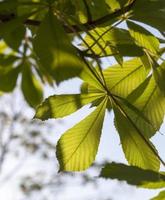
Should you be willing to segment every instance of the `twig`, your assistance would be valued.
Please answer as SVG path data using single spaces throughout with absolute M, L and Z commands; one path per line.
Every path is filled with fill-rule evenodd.
M 128 5 L 111 13 L 104 16 L 98 19 L 91 21 L 86 22 L 86 23 L 82 24 L 81 23 L 81 27 L 85 27 L 84 28 L 89 30 L 93 29 L 93 27 L 101 25 L 110 21 L 118 17 L 127 12 L 132 8 L 136 1 L 137 0 L 134 0 Z M 12 13 L 10 14 L 0 14 L 0 21 L 5 23 L 6 22 L 12 20 L 15 16 L 16 15 Z M 71 29 L 64 25 L 65 31 L 68 33 L 73 33 L 73 30 L 77 32 L 82 32 L 82 28 L 80 28 L 80 26 L 74 25 L 72 27 L 73 29 Z M 41 21 L 38 20 L 26 19 L 24 22 L 25 25 L 39 26 L 41 22 Z

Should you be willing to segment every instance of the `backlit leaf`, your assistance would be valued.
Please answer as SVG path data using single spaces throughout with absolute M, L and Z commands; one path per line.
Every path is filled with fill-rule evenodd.
M 165 62 L 164 62 L 160 65 L 155 62 L 153 64 L 153 75 L 158 86 L 164 96 L 165 96 L 165 81 L 164 83 L 165 79 Z
M 100 74 L 93 66 L 90 65 L 85 67 L 84 68 L 81 73 L 80 76 L 81 79 L 90 84 L 90 87 L 91 85 L 94 92 L 96 91 L 99 92 L 99 91 L 102 92 L 104 91 L 104 89 L 102 85 L 103 80 L 102 79 L 101 75 Z
M 135 166 L 145 169 L 150 169 L 155 171 L 159 170 L 160 164 L 159 160 L 156 155 L 156 151 L 152 143 L 144 136 L 142 132 L 140 132 L 137 126 L 132 122 L 134 121 L 130 121 L 130 118 L 117 107 L 114 107 L 115 119 L 115 124 L 119 134 L 123 150 L 125 154 L 125 156 L 129 164 Z
M 161 191 L 158 195 L 159 196 L 156 196 L 150 200 L 164 200 L 165 198 L 165 191 Z
M 142 112 L 145 117 L 151 122 L 152 126 L 150 126 L 143 122 L 145 121 L 138 117 L 135 117 L 134 121 L 136 124 L 138 126 L 145 136 L 149 138 L 154 135 L 156 131 L 158 131 L 163 121 L 165 112 L 165 98 L 163 94 L 160 90 L 155 81 L 153 77 L 148 77 L 141 85 L 128 96 L 128 101 L 132 103 L 140 112 Z
M 105 113 L 106 103 L 106 99 L 102 101 L 102 102 L 92 113 L 80 122 L 70 129 L 64 133 L 62 137 L 60 139 L 57 146 L 57 157 L 59 161 L 60 165 L 60 170 L 67 171 L 81 171 L 86 169 L 91 165 L 95 158 L 97 152 L 101 134 L 104 117 Z
M 141 26 L 130 21 L 127 21 L 127 23 L 130 33 L 132 37 L 135 41 L 135 43 L 141 47 L 142 47 L 149 52 L 155 54 L 157 54 L 159 50 L 159 40 L 152 34 L 144 28 Z
M 76 111 L 82 107 L 83 106 L 90 103 L 95 100 L 100 98 L 103 97 L 104 94 L 94 93 L 92 94 L 80 94 L 62 95 L 54 95 L 49 97 L 37 108 L 35 117 L 40 119 L 45 120 L 51 118 L 58 118 L 63 117 L 72 113 Z
M 137 87 L 143 82 L 147 75 L 148 74 L 143 64 L 139 58 L 137 58 L 130 60 L 123 63 L 122 67 L 119 65 L 115 65 L 108 68 L 103 71 L 103 72 L 107 86 L 109 91 L 114 94 L 122 97 L 126 97 Z
M 116 49 L 115 54 L 119 54 L 122 56 L 138 56 L 143 55 L 143 50 L 142 52 L 141 48 L 136 45 L 135 45 L 134 41 L 131 37 L 128 31 L 126 30 L 113 27 L 114 28 L 107 26 L 109 27 L 100 27 L 90 31 L 90 35 L 88 34 L 85 38 L 85 40 L 88 44 L 90 48 L 89 51 L 89 53 L 91 48 L 95 53 L 96 55 L 103 56 L 107 56 L 114 55 L 114 48 Z M 92 37 L 90 36 L 91 34 L 92 36 Z

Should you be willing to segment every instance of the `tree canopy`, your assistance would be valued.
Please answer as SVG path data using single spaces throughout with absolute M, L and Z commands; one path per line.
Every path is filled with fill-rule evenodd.
M 27 103 L 36 110 L 35 118 L 45 120 L 52 118 L 61 118 L 73 113 L 85 105 L 91 105 L 94 109 L 90 114 L 64 133 L 58 141 L 56 154 L 60 165 L 60 171 L 80 171 L 88 169 L 94 161 L 96 156 L 100 140 L 104 119 L 106 112 L 114 112 L 114 123 L 119 135 L 123 151 L 130 166 L 112 163 L 105 166 L 100 175 L 107 178 L 118 178 L 134 185 L 149 187 L 162 187 L 165 183 L 164 173 L 159 172 L 160 164 L 165 165 L 165 163 L 150 140 L 159 130 L 163 122 L 165 111 L 165 62 L 164 58 L 165 46 L 165 0 L 160 0 L 57 0 L 5 0 L 0 2 L 0 92 L 11 92 L 18 84 Z M 51 96 L 44 100 L 44 85 L 57 86 L 64 81 L 75 77 L 80 78 L 83 82 L 79 94 L 64 94 Z M 113 58 L 116 63 L 103 68 L 104 58 Z M 138 176 L 131 180 L 132 174 L 127 176 L 128 171 Z M 164 196 L 163 192 L 158 196 Z M 138 175 L 142 177 L 142 181 Z

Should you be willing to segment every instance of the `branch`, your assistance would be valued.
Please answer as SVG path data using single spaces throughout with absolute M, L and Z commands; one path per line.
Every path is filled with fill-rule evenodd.
M 91 21 L 86 22 L 88 23 L 81 24 L 77 26 L 78 25 L 74 25 L 72 26 L 75 31 L 80 32 L 81 32 L 83 27 L 88 30 L 94 29 L 93 28 L 93 27 L 101 25 L 110 21 L 124 14 L 129 11 L 130 11 L 134 4 L 135 4 L 136 0 L 133 0 L 130 4 L 122 8 L 117 10 L 112 13 L 106 15 L 98 19 Z M 15 14 L 12 13 L 7 15 L 3 14 L 0 14 L 0 21 L 5 23 L 11 20 L 15 17 Z M 41 22 L 41 21 L 29 19 L 28 19 L 24 21 L 25 26 L 26 25 L 39 26 Z M 72 30 L 65 25 L 64 24 L 64 29 L 65 29 L 67 33 L 72 33 Z

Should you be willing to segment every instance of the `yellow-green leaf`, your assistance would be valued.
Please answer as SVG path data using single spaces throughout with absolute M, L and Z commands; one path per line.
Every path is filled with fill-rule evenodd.
M 135 166 L 145 169 L 149 169 L 157 171 L 159 170 L 160 164 L 159 160 L 156 154 L 157 154 L 155 148 L 151 142 L 147 139 L 134 123 L 130 119 L 127 115 L 120 110 L 117 106 L 114 106 L 115 118 L 115 124 L 119 134 L 123 150 L 125 154 L 125 156 L 129 164 Z
M 163 122 L 165 111 L 165 98 L 163 94 L 160 90 L 153 77 L 148 77 L 141 85 L 128 96 L 128 101 L 134 105 L 140 112 L 142 112 L 145 117 L 149 120 L 152 125 L 152 126 L 144 122 L 144 120 L 137 116 L 135 117 L 134 121 L 136 124 L 147 138 L 149 138 L 155 134 L 159 129 L 161 125 Z
M 165 190 L 162 191 L 156 196 L 151 199 L 152 200 L 165 200 Z
M 89 53 L 91 53 L 91 48 L 96 55 L 103 56 L 107 56 L 114 55 L 114 47 L 115 49 L 115 53 L 116 53 L 122 56 L 142 56 L 143 54 L 143 52 L 140 47 L 137 46 L 127 30 L 121 29 L 114 27 L 113 28 L 109 26 L 107 27 L 100 27 L 90 31 L 90 34 L 86 35 L 85 40 L 89 47 L 87 47 L 87 45 L 83 44 L 86 48 L 90 48 L 88 50 Z M 92 34 L 92 38 L 91 36 Z
M 99 143 L 101 134 L 104 117 L 105 113 L 106 105 L 107 100 L 105 98 L 100 105 L 88 116 L 80 122 L 70 129 L 64 133 L 62 137 L 60 139 L 57 146 L 57 157 L 59 161 L 60 165 L 60 170 L 67 171 L 81 171 L 86 169 L 91 165 L 94 160 L 97 153 Z
M 143 82 L 146 77 L 148 73 L 145 69 L 144 65 L 143 64 L 140 59 L 141 58 L 136 58 L 128 61 L 125 61 L 122 66 L 122 67 L 119 65 L 115 65 L 108 68 L 103 71 L 106 83 L 107 86 L 109 91 L 114 94 L 122 97 L 126 97 L 136 88 Z
M 90 65 L 85 67 L 84 68 L 81 73 L 80 76 L 80 78 L 84 80 L 84 81 L 91 86 L 91 90 L 89 91 L 100 92 L 98 91 L 102 92 L 105 91 L 105 90 L 102 84 L 103 82 L 103 81 L 100 74 L 93 66 Z
M 160 65 L 155 62 L 153 65 L 153 75 L 157 84 L 159 88 L 165 97 L 165 81 L 164 83 L 165 79 L 165 62 L 164 62 Z
M 154 36 L 154 35 L 147 30 L 141 26 L 130 21 L 127 21 L 127 23 L 129 30 L 130 34 L 135 41 L 135 43 L 146 50 L 150 53 L 153 53 L 154 55 L 158 53 L 159 49 L 159 40 L 155 37 Z
M 44 120 L 51 118 L 60 118 L 70 114 L 76 111 L 82 107 L 83 106 L 92 102 L 97 99 L 100 99 L 105 94 L 97 93 L 89 94 L 80 94 L 62 95 L 54 95 L 49 97 L 37 108 L 35 118 L 38 118 Z

